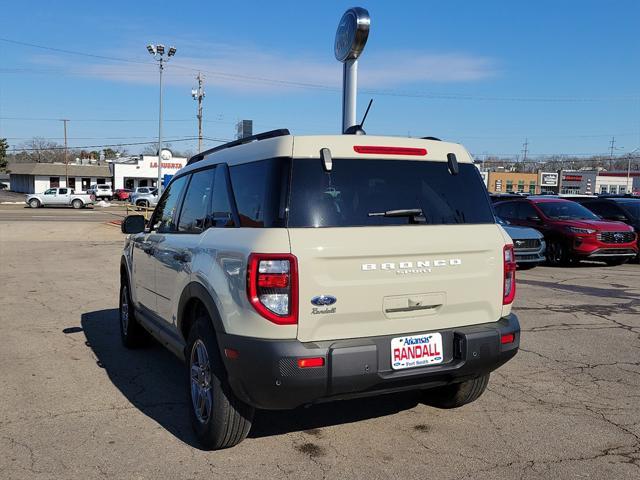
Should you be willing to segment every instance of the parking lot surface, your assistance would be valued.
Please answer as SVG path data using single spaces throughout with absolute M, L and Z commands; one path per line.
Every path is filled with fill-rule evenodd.
M 640 264 L 606 267 L 594 264 L 565 269 L 542 267 L 520 273 L 515 310 L 522 324 L 521 350 L 515 359 L 492 375 L 488 390 L 477 402 L 457 410 L 440 410 L 422 405 L 414 393 L 333 403 L 287 412 L 259 412 L 249 438 L 233 449 L 209 453 L 198 448 L 188 420 L 185 367 L 157 344 L 138 351 L 126 351 L 120 344 L 117 315 L 119 256 L 123 240 L 119 230 L 102 222 L 82 222 L 64 218 L 16 220 L 9 215 L 0 217 L 0 479 L 72 479 L 309 478 L 424 478 L 437 479 L 640 478 Z

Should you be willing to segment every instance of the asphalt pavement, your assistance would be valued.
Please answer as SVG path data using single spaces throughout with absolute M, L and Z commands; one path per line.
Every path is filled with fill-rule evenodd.
M 110 207 L 88 207 L 80 209 L 74 209 L 70 207 L 44 207 L 33 209 L 24 204 L 20 205 L 9 205 L 5 204 L 0 206 L 0 222 L 46 222 L 53 221 L 76 222 L 97 222 L 101 223 L 120 219 L 127 214 L 124 207 L 120 205 L 114 205 Z
M 414 393 L 332 403 L 285 412 L 259 412 L 248 439 L 235 448 L 212 453 L 200 450 L 189 425 L 185 367 L 157 344 L 138 351 L 126 351 L 120 344 L 117 319 L 118 263 L 123 238 L 116 227 L 57 218 L 49 220 L 0 221 L 0 479 L 179 479 L 212 478 L 241 479 L 395 478 L 464 479 L 623 479 L 640 478 L 640 264 L 609 267 L 590 265 L 566 269 L 542 267 L 520 273 L 515 311 L 522 323 L 522 348 L 517 357 L 492 375 L 487 392 L 476 402 L 456 410 L 440 410 L 423 405 Z

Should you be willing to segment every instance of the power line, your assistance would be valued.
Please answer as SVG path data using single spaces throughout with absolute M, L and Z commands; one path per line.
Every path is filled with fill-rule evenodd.
M 509 96 L 504 97 L 488 95 L 472 95 L 456 93 L 446 94 L 427 92 L 416 92 L 370 89 L 362 89 L 361 93 L 371 95 L 390 96 L 412 98 L 424 98 L 444 100 L 498 101 L 519 102 L 563 103 L 582 102 L 621 101 L 631 101 L 640 100 L 639 96 L 599 97 L 565 97 L 561 96 L 543 97 Z M 174 68 L 186 70 L 194 73 L 201 72 L 214 76 L 248 82 L 266 83 L 266 84 L 331 91 L 341 91 L 338 86 L 327 85 L 305 82 L 300 82 L 248 75 L 219 71 L 208 70 L 174 63 Z M 2 42 L 61 53 L 113 61 L 152 66 L 151 62 L 95 54 L 46 46 L 4 38 L 0 38 Z
M 114 147 L 129 146 L 157 144 L 157 141 L 151 141 L 149 142 L 137 142 L 123 143 L 105 144 L 95 145 L 73 146 L 67 148 L 77 150 L 80 149 L 97 148 Z M 53 147 L 41 148 L 14 148 L 7 151 L 13 153 L 25 151 L 54 150 L 64 150 L 66 146 L 51 146 Z M 169 143 L 197 140 L 197 137 L 190 137 L 186 138 L 169 139 L 164 141 Z M 220 143 L 225 143 L 231 141 L 227 139 L 209 138 L 205 138 L 209 141 Z

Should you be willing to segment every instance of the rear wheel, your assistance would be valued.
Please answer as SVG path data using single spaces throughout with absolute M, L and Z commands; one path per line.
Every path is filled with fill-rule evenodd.
M 34 198 L 29 201 L 29 206 L 32 208 L 39 208 L 40 206 L 40 201 Z
M 136 204 L 138 207 L 147 208 L 148 208 L 149 204 L 148 202 L 144 200 L 139 200 L 141 201 L 137 201 Z
M 211 321 L 204 311 L 199 311 L 190 331 L 186 354 L 188 362 L 189 392 L 191 400 L 190 414 L 194 430 L 198 439 L 205 448 L 215 450 L 235 446 L 247 437 L 252 422 L 254 409 L 237 398 L 228 384 L 219 354 Z
M 83 207 L 83 203 L 81 200 L 77 199 L 74 199 L 72 203 L 73 208 L 78 209 L 82 208 Z
M 485 392 L 489 379 L 490 375 L 488 374 L 463 382 L 423 391 L 423 403 L 436 407 L 446 409 L 457 408 L 477 400 Z

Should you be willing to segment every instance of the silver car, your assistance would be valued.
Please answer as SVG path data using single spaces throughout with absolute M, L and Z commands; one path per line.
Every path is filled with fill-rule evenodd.
M 532 228 L 512 225 L 503 219 L 496 217 L 497 221 L 506 231 L 513 240 L 516 261 L 519 268 L 524 269 L 532 268 L 545 261 L 545 255 L 546 247 L 543 235 L 538 231 Z

